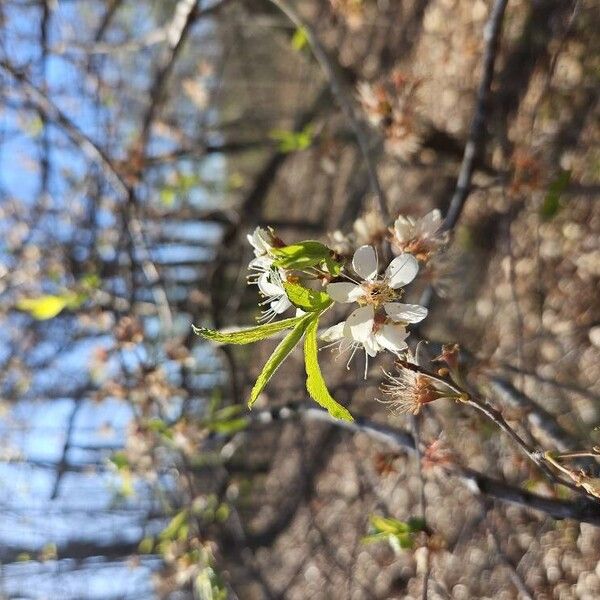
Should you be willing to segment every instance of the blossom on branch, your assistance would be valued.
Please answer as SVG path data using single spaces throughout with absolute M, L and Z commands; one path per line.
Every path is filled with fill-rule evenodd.
M 418 219 L 401 215 L 397 218 L 391 231 L 391 244 L 396 253 L 410 253 L 423 262 L 428 261 L 432 255 L 441 249 L 447 241 L 447 234 L 441 230 L 442 218 L 439 209 L 434 209 L 423 217 Z

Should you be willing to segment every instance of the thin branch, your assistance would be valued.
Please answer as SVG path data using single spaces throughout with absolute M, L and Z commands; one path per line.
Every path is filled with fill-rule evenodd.
M 370 154 L 371 150 L 366 131 L 362 123 L 356 115 L 350 93 L 341 79 L 336 66 L 317 36 L 314 30 L 286 0 L 268 0 L 273 4 L 299 29 L 305 32 L 306 38 L 315 58 L 319 64 L 327 79 L 331 90 L 352 128 L 367 168 L 372 189 L 376 196 L 379 210 L 384 221 L 389 221 L 390 217 L 385 193 L 378 178 L 377 171 Z
M 544 497 L 500 481 L 472 469 L 458 465 L 449 465 L 444 469 L 465 481 L 470 489 L 487 496 L 522 506 L 526 508 L 544 513 L 557 519 L 569 518 L 600 526 L 600 503 L 587 496 L 570 501 Z M 415 452 L 414 438 L 408 431 L 375 422 L 359 417 L 353 422 L 334 419 L 325 411 L 309 405 L 292 406 L 288 406 L 251 413 L 250 418 L 252 422 L 266 424 L 276 421 L 296 418 L 300 417 L 323 422 L 354 433 L 361 433 L 376 441 L 397 450 L 402 449 Z
M 484 39 L 486 43 L 483 60 L 483 73 L 478 92 L 475 111 L 463 157 L 455 191 L 450 202 L 449 208 L 442 225 L 443 231 L 448 231 L 454 228 L 460 216 L 465 202 L 469 195 L 471 188 L 471 181 L 475 166 L 483 151 L 485 138 L 485 131 L 487 112 L 499 39 L 504 15 L 508 0 L 496 0 L 484 30 Z
M 577 446 L 577 442 L 575 438 L 561 427 L 554 416 L 539 405 L 526 395 L 517 389 L 508 381 L 499 377 L 492 377 L 490 380 L 490 388 L 493 394 L 501 401 L 512 407 L 518 408 L 526 412 L 526 419 L 531 426 L 542 431 L 556 447 L 556 448 L 562 452 Z

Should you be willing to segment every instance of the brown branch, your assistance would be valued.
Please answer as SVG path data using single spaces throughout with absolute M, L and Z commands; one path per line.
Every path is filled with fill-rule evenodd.
M 362 123 L 356 115 L 352 100 L 352 95 L 347 89 L 338 72 L 338 68 L 318 38 L 314 30 L 286 0 L 268 0 L 274 5 L 298 28 L 305 32 L 306 38 L 315 58 L 327 78 L 331 90 L 351 126 L 367 168 L 371 186 L 377 198 L 379 210 L 384 221 L 388 222 L 390 217 L 385 193 L 380 183 L 375 166 L 371 157 L 371 150 L 366 131 Z
M 557 519 L 568 518 L 600 526 L 600 503 L 588 496 L 569 501 L 544 497 L 493 478 L 472 469 L 458 465 L 449 465 L 445 470 L 465 481 L 470 489 L 490 497 L 522 506 L 531 510 L 539 511 Z M 352 422 L 334 419 L 327 412 L 309 405 L 275 408 L 249 414 L 251 422 L 267 424 L 280 420 L 291 419 L 300 417 L 323 422 L 354 433 L 361 433 L 378 442 L 396 449 L 402 449 L 415 452 L 414 438 L 408 431 L 371 421 L 361 417 Z
M 448 231 L 454 228 L 460 216 L 465 202 L 469 195 L 471 188 L 471 181 L 476 163 L 480 158 L 484 148 L 486 119 L 497 51 L 504 14 L 508 0 L 495 0 L 489 19 L 484 30 L 484 39 L 486 43 L 483 60 L 483 73 L 478 92 L 475 111 L 463 157 L 455 191 L 451 199 L 448 210 L 442 225 L 443 230 Z

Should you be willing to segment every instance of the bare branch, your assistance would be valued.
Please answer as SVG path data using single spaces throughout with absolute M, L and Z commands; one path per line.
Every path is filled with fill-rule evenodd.
M 312 28 L 296 11 L 286 0 L 269 0 L 290 19 L 294 25 L 304 31 L 309 45 L 316 59 L 328 80 L 331 90 L 352 128 L 367 168 L 371 186 L 377 198 L 379 210 L 384 221 L 388 221 L 390 217 L 385 193 L 379 181 L 376 168 L 371 157 L 371 150 L 367 135 L 362 123 L 356 115 L 353 104 L 351 93 L 346 89 L 334 63 Z

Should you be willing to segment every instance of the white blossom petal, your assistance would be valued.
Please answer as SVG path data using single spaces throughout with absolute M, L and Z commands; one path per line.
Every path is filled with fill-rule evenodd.
M 286 295 L 284 295 L 274 299 L 270 304 L 271 308 L 275 314 L 280 314 L 284 312 L 290 308 L 292 304 Z
M 275 259 L 267 254 L 256 257 L 249 262 L 248 268 L 253 270 L 266 271 L 270 270 L 273 264 Z
M 395 235 L 397 239 L 401 242 L 407 242 L 414 237 L 415 229 L 415 223 L 413 219 L 400 215 L 396 220 L 394 224 Z
M 438 209 L 434 209 L 422 218 L 420 225 L 421 232 L 423 236 L 428 237 L 432 237 L 436 234 L 439 229 L 441 225 L 441 213 Z
M 365 245 L 358 248 L 354 254 L 352 263 L 354 271 L 361 277 L 367 280 L 371 280 L 377 275 L 378 267 L 377 255 L 373 247 L 368 245 Z
M 371 335 L 366 339 L 362 342 L 365 350 L 368 356 L 373 357 L 377 355 L 381 348 L 375 335 Z
M 351 313 L 345 323 L 344 332 L 344 336 L 358 342 L 363 343 L 372 333 L 374 322 L 374 310 L 372 306 L 369 305 L 361 307 Z
M 269 239 L 268 232 L 262 228 L 257 227 L 252 234 L 247 234 L 247 239 L 250 244 L 253 248 L 257 257 L 262 255 L 268 253 L 271 247 L 267 240 Z
M 320 335 L 320 339 L 327 342 L 331 342 L 336 341 L 340 339 L 344 336 L 344 329 L 345 323 L 343 321 L 330 327 L 323 331 Z
M 410 254 L 404 253 L 393 259 L 387 268 L 385 274 L 391 288 L 398 288 L 411 282 L 417 275 L 419 268 L 419 264 L 416 258 Z
M 266 296 L 280 296 L 285 294 L 284 288 L 272 282 L 271 282 L 269 278 L 271 274 L 269 271 L 265 273 L 261 274 L 257 281 L 258 287 L 262 294 Z
M 389 324 L 385 323 L 375 335 L 377 341 L 381 346 L 394 353 L 397 353 L 407 348 L 406 339 L 409 335 L 404 326 L 396 324 Z
M 327 292 L 335 302 L 346 303 L 354 302 L 361 295 L 361 288 L 354 283 L 344 282 L 335 282 L 327 285 L 326 290 Z
M 408 323 L 417 323 L 423 320 L 427 316 L 428 312 L 427 308 L 419 305 L 394 302 L 390 303 L 385 303 L 384 308 L 388 316 L 395 321 L 400 321 Z

